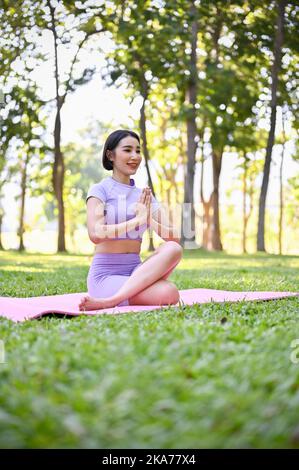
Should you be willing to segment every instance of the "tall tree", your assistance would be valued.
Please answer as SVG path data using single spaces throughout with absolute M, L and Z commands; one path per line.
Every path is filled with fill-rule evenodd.
M 204 51 L 200 56 L 198 67 L 200 77 L 198 99 L 199 106 L 198 121 L 199 134 L 204 140 L 201 145 L 201 181 L 200 196 L 203 207 L 203 245 L 214 250 L 222 250 L 220 219 L 220 186 L 224 152 L 236 146 L 240 149 L 238 142 L 238 132 L 241 127 L 247 126 L 247 121 L 256 122 L 253 111 L 253 107 L 258 98 L 260 86 L 257 82 L 257 75 L 260 65 L 255 61 L 256 49 L 247 35 L 246 23 L 247 17 L 251 14 L 248 4 L 240 7 L 238 2 L 225 3 L 216 1 L 211 4 L 204 0 L 201 4 L 201 12 L 204 18 L 200 32 L 199 43 Z M 212 162 L 213 188 L 209 198 L 204 199 L 203 192 L 203 185 L 205 180 L 203 176 L 205 165 L 208 161 L 207 154 L 208 148 Z
M 74 70 L 77 63 L 79 54 L 89 37 L 104 30 L 96 26 L 96 18 L 90 18 L 82 20 L 79 15 L 79 24 L 76 25 L 77 30 L 83 33 L 83 38 L 78 41 L 75 52 L 71 61 L 67 79 L 63 81 L 61 77 L 59 62 L 58 51 L 59 44 L 65 44 L 71 42 L 67 19 L 70 20 L 68 10 L 66 9 L 61 10 L 58 5 L 52 4 L 52 0 L 46 0 L 46 4 L 50 12 L 50 28 L 53 37 L 54 53 L 54 68 L 55 86 L 56 112 L 54 130 L 54 155 L 53 176 L 52 180 L 54 191 L 58 205 L 58 252 L 66 251 L 65 240 L 65 219 L 63 194 L 65 167 L 63 154 L 61 148 L 61 111 L 67 96 L 70 92 L 74 91 L 78 85 L 82 85 L 86 83 L 91 79 L 96 68 L 90 67 L 85 68 L 81 76 L 74 78 Z M 71 7 L 69 2 L 65 2 L 67 7 Z M 65 89 L 61 94 L 61 88 Z
M 4 5 L 4 10 L 7 26 L 6 30 L 7 49 L 10 53 L 6 55 L 6 69 L 13 69 L 19 56 L 18 51 L 23 50 L 23 61 L 30 53 L 30 59 L 41 63 L 45 61 L 45 57 L 41 53 L 41 46 L 39 38 L 49 32 L 53 35 L 53 60 L 48 62 L 53 65 L 53 74 L 55 82 L 55 98 L 56 106 L 54 132 L 54 155 L 52 184 L 58 207 L 58 251 L 66 251 L 65 240 L 65 225 L 63 191 L 65 168 L 63 154 L 61 150 L 61 134 L 62 130 L 61 115 L 62 108 L 68 95 L 73 92 L 80 86 L 86 84 L 92 77 L 96 67 L 90 66 L 83 68 L 80 64 L 80 52 L 88 46 L 90 37 L 102 32 L 101 21 L 101 14 L 105 15 L 106 5 L 99 5 L 91 14 L 83 8 L 80 2 L 71 2 L 67 1 L 57 2 L 53 0 L 36 0 L 32 2 L 28 0 L 16 0 L 12 6 L 8 1 Z M 68 65 L 62 63 L 60 52 L 67 49 L 71 57 Z M 23 15 L 16 15 L 16 11 L 22 11 Z M 23 40 L 15 41 L 15 37 Z
M 266 151 L 265 163 L 264 167 L 263 178 L 259 202 L 258 228 L 257 241 L 257 251 L 265 251 L 265 216 L 266 200 L 269 182 L 270 170 L 272 155 L 272 151 L 274 143 L 275 135 L 277 100 L 277 91 L 281 61 L 285 16 L 286 0 L 277 0 L 277 21 L 273 55 L 274 58 L 271 75 L 271 80 L 270 127 Z
M 198 11 L 195 5 L 196 1 L 191 1 L 189 9 L 190 13 L 190 22 L 189 26 L 190 36 L 189 41 L 191 47 L 189 69 L 190 74 L 187 82 L 185 99 L 188 111 L 186 118 L 187 144 L 187 159 L 184 176 L 184 206 L 182 212 L 182 226 L 181 243 L 183 247 L 195 247 L 195 220 L 194 197 L 194 186 L 195 164 L 195 159 L 198 141 L 196 118 L 197 93 L 198 83 L 197 56 L 197 50 L 198 30 L 199 26 L 197 17 Z M 187 223 L 191 233 L 187 239 L 184 228 Z M 187 211 L 185 211 L 185 204 L 187 207 Z
M 159 16 L 159 8 L 149 1 L 133 0 L 127 1 L 116 1 L 116 17 L 113 24 L 109 28 L 112 33 L 116 48 L 108 56 L 108 61 L 107 72 L 104 70 L 103 76 L 107 81 L 108 86 L 122 86 L 125 81 L 128 88 L 126 95 L 132 102 L 135 97 L 141 97 L 141 103 L 138 125 L 142 141 L 142 148 L 148 182 L 154 196 L 156 196 L 151 174 L 150 169 L 150 154 L 148 145 L 147 126 L 147 104 L 150 100 L 151 88 L 158 73 L 159 63 L 157 59 L 157 33 L 158 35 L 156 20 Z M 154 249 L 152 237 L 150 237 L 149 252 Z

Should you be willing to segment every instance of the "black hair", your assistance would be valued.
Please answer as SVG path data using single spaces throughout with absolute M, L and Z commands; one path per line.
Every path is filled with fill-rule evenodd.
M 133 131 L 129 130 L 124 130 L 120 129 L 113 132 L 108 136 L 104 145 L 102 160 L 103 167 L 107 170 L 113 170 L 113 163 L 107 156 L 107 150 L 113 151 L 117 146 L 121 139 L 125 138 L 123 137 L 131 136 L 137 139 L 140 144 L 140 139 L 138 135 L 138 134 Z

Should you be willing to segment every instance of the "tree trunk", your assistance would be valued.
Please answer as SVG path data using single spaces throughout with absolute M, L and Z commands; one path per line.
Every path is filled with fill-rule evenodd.
M 186 91 L 186 102 L 189 108 L 186 121 L 187 133 L 187 167 L 185 167 L 184 176 L 184 206 L 182 212 L 182 224 L 181 243 L 182 247 L 191 248 L 196 248 L 195 233 L 195 219 L 194 196 L 194 184 L 195 160 L 197 145 L 196 139 L 197 135 L 196 115 L 197 89 L 198 76 L 197 69 L 197 46 L 198 24 L 197 20 L 195 17 L 191 24 L 191 36 L 190 40 L 191 44 L 190 75 L 189 85 Z M 193 1 L 192 2 L 190 10 L 192 16 L 196 17 L 196 8 Z M 185 232 L 185 227 L 189 228 L 187 234 Z
M 203 209 L 202 222 L 202 247 L 206 250 L 210 250 L 212 246 L 212 232 L 211 234 L 212 216 L 211 212 L 212 206 L 212 193 L 207 201 L 206 201 L 203 194 L 204 174 L 205 165 L 204 150 L 204 141 L 205 123 L 205 119 L 200 133 L 199 131 L 199 136 L 201 144 L 201 158 L 200 181 L 200 191 L 199 189 L 200 200 Z
M 54 150 L 55 160 L 54 158 L 53 177 L 53 184 L 54 190 L 58 205 L 58 248 L 57 252 L 66 252 L 65 239 L 65 224 L 64 203 L 63 198 L 64 176 L 65 167 L 64 166 L 64 160 L 63 155 L 61 151 L 61 129 L 60 110 L 58 107 L 56 115 L 54 133 L 54 139 L 55 145 Z
M 212 148 L 212 156 L 213 178 L 212 206 L 213 208 L 211 232 L 211 246 L 212 250 L 222 251 L 222 247 L 220 230 L 219 201 L 219 185 L 222 161 L 222 157 L 223 149 L 216 148 Z M 223 13 L 219 5 L 216 5 L 216 17 L 215 26 L 212 35 L 213 46 L 212 56 L 212 60 L 217 67 L 220 62 L 219 57 L 219 40 L 221 36 L 221 32 L 223 27 Z M 217 138 L 213 140 L 217 143 Z
M 281 256 L 282 252 L 282 245 L 283 223 L 283 214 L 284 210 L 283 197 L 283 166 L 285 151 L 286 134 L 285 133 L 285 117 L 283 111 L 282 112 L 282 129 L 283 139 L 282 150 L 280 166 L 279 178 L 280 188 L 280 201 L 279 222 L 279 253 Z
M 204 195 L 203 189 L 204 179 L 204 165 L 205 161 L 204 154 L 204 141 L 205 123 L 205 119 L 201 131 L 199 134 L 201 145 L 201 156 L 202 154 L 201 163 L 200 190 L 200 200 L 202 204 L 203 209 L 202 232 L 202 247 L 207 250 L 210 250 L 212 246 L 211 238 L 212 238 L 211 230 L 212 218 L 211 214 L 212 202 L 212 193 L 208 200 L 205 200 Z
M 246 245 L 247 229 L 247 220 L 248 222 L 246 211 L 246 206 L 247 186 L 247 158 L 245 152 L 244 154 L 244 158 L 243 179 L 243 230 L 242 243 L 243 253 L 247 253 Z
M 54 162 L 52 180 L 54 191 L 58 206 L 58 248 L 57 252 L 66 252 L 65 239 L 65 220 L 63 196 L 64 176 L 64 160 L 61 148 L 61 107 L 64 101 L 64 98 L 59 95 L 59 74 L 58 63 L 57 36 L 55 20 L 55 9 L 51 4 L 50 0 L 47 0 L 47 4 L 50 10 L 51 20 L 51 30 L 53 35 L 54 41 L 55 67 L 56 100 L 56 112 L 54 132 Z
M 222 251 L 221 235 L 220 231 L 219 208 L 219 184 L 220 176 L 222 161 L 222 151 L 218 154 L 214 149 L 212 152 L 213 174 L 213 187 L 212 200 L 213 212 L 212 235 L 212 250 Z
M 278 0 L 277 3 L 278 14 L 277 19 L 277 28 L 275 36 L 274 51 L 274 61 L 271 74 L 272 79 L 271 90 L 271 101 L 270 108 L 271 106 L 270 128 L 267 145 L 262 184 L 259 202 L 258 228 L 257 243 L 257 251 L 265 251 L 265 212 L 267 192 L 268 188 L 271 162 L 272 154 L 272 150 L 274 143 L 276 119 L 277 93 L 278 79 L 279 71 L 281 64 L 281 55 L 283 40 L 283 31 L 286 0 Z
M 27 180 L 27 169 L 29 158 L 29 151 L 30 153 L 29 149 L 26 154 L 25 161 L 24 159 L 21 175 L 22 175 L 21 180 L 21 205 L 20 212 L 19 227 L 18 234 L 20 238 L 19 240 L 19 244 L 18 251 L 21 252 L 25 250 L 24 241 L 23 243 L 24 227 L 25 203 L 26 194 Z
M 147 85 L 146 81 L 144 79 L 142 92 L 143 100 L 142 106 L 140 110 L 140 126 L 142 141 L 143 148 L 143 152 L 145 159 L 145 164 L 148 180 L 148 184 L 151 189 L 153 196 L 156 197 L 152 181 L 149 167 L 148 163 L 149 157 L 147 142 L 146 123 L 145 108 L 145 102 L 147 98 L 148 94 Z M 149 242 L 148 251 L 154 251 L 155 248 L 153 242 L 152 229 L 150 228 L 148 229 L 149 235 Z
M 203 230 L 202 243 L 202 247 L 207 250 L 210 250 L 212 247 L 212 232 L 211 234 L 212 220 L 211 210 L 212 208 L 212 193 L 208 201 L 202 201 L 203 207 Z

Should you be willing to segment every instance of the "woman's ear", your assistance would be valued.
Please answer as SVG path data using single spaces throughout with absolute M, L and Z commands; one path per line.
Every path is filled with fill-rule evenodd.
M 113 156 L 112 152 L 108 150 L 106 153 L 108 160 L 113 164 L 112 156 Z

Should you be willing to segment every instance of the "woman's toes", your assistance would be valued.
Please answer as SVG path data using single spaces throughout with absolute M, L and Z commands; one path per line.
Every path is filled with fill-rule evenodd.
M 83 310 L 88 299 L 88 296 L 86 296 L 82 298 L 79 304 L 79 310 Z

